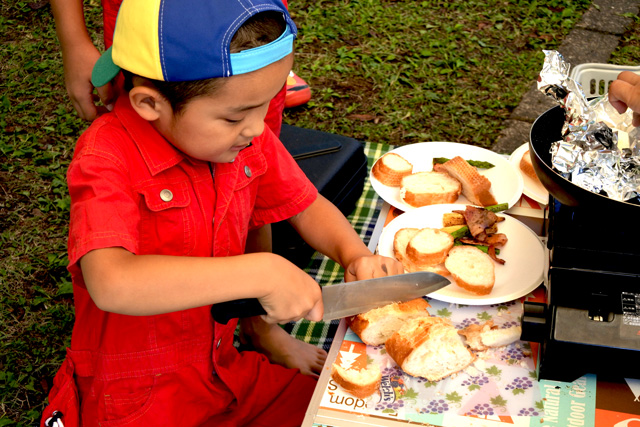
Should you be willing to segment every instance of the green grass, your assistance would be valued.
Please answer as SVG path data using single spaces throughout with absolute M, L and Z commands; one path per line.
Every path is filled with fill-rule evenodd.
M 292 1 L 294 18 L 299 25 L 301 36 L 297 42 L 296 71 L 312 85 L 313 99 L 306 107 L 286 113 L 286 120 L 299 125 L 352 136 L 358 139 L 388 143 L 396 145 L 433 140 L 461 142 L 487 147 L 494 143 L 504 120 L 518 104 L 522 95 L 536 78 L 544 58 L 542 49 L 556 49 L 590 1 L 504 1 L 496 0 L 399 2 L 395 1 L 357 0 L 343 2 Z
M 542 49 L 555 49 L 591 2 L 567 0 L 533 1 L 365 1 L 291 1 L 292 13 L 300 29 L 295 70 L 312 85 L 313 97 L 309 104 L 286 112 L 285 123 L 343 134 L 362 140 L 402 144 L 428 140 L 459 141 L 487 147 L 494 142 L 502 125 L 538 73 L 543 60 Z M 0 5 L 0 425 L 32 425 L 37 422 L 52 380 L 68 346 L 73 322 L 72 292 L 66 267 L 66 242 L 69 200 L 64 179 L 75 141 L 87 124 L 76 117 L 64 89 L 61 59 L 47 2 L 7 1 Z M 637 16 L 635 25 L 614 57 L 614 61 L 640 63 Z M 101 37 L 99 0 L 86 1 L 88 20 L 96 42 Z
M 640 18 L 638 15 L 625 15 L 633 19 L 632 28 L 625 32 L 617 49 L 612 54 L 609 63 L 620 65 L 640 66 Z
M 48 5 L 23 2 L 5 2 L 0 7 L 0 86 L 0 233 L 0 425 L 29 425 L 38 420 L 54 373 L 60 364 L 65 347 L 69 345 L 73 319 L 72 291 L 67 271 L 66 242 L 69 204 L 65 176 L 75 141 L 86 125 L 72 110 L 64 88 L 60 53 Z M 89 16 L 99 17 L 97 7 Z

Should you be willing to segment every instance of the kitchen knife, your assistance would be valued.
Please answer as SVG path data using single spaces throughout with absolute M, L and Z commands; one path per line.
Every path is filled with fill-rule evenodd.
M 435 273 L 423 271 L 331 285 L 322 287 L 322 295 L 324 307 L 323 321 L 327 321 L 359 314 L 394 302 L 402 302 L 421 297 L 436 291 L 451 283 L 448 279 Z M 257 298 L 235 300 L 214 304 L 211 309 L 211 314 L 216 322 L 226 324 L 230 319 L 244 317 L 248 317 L 267 314 Z

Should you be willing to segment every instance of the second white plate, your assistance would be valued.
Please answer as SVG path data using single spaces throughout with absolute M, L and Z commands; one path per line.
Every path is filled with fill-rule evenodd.
M 516 149 L 510 156 L 509 160 L 523 178 L 523 193 L 527 196 L 536 201 L 545 205 L 547 205 L 549 201 L 549 193 L 540 182 L 536 181 L 522 173 L 519 166 L 522 157 L 527 150 L 529 150 L 529 144 L 525 143 Z
M 403 157 L 414 165 L 413 172 L 432 171 L 433 158 L 440 157 L 452 158 L 458 155 L 466 160 L 477 160 L 491 162 L 495 167 L 488 169 L 478 169 L 478 172 L 488 178 L 492 183 L 491 191 L 498 203 L 507 203 L 510 208 L 519 201 L 523 190 L 523 180 L 521 175 L 506 158 L 492 151 L 479 147 L 465 144 L 449 142 L 429 142 L 417 143 L 399 147 L 391 151 Z M 370 174 L 370 181 L 373 188 L 381 198 L 391 205 L 405 212 L 410 211 L 416 208 L 404 202 L 400 196 L 400 187 L 387 187 Z M 472 204 L 462 195 L 456 200 L 456 204 Z
M 485 296 L 476 296 L 456 285 L 454 280 L 450 277 L 452 284 L 428 296 L 446 302 L 473 305 L 487 305 L 496 304 L 513 300 L 528 294 L 541 284 L 543 280 L 544 262 L 544 248 L 538 237 L 529 227 L 506 214 L 498 214 L 505 217 L 505 221 L 498 223 L 498 231 L 505 234 L 509 240 L 500 250 L 499 258 L 506 260 L 504 265 L 495 264 L 495 285 L 490 294 Z M 417 208 L 413 210 L 402 214 L 393 220 L 383 229 L 378 245 L 378 254 L 394 258 L 393 249 L 394 236 L 399 229 L 408 227 L 419 228 L 431 227 L 436 228 L 441 228 L 443 214 L 455 210 L 463 210 L 464 206 L 457 204 L 443 204 Z

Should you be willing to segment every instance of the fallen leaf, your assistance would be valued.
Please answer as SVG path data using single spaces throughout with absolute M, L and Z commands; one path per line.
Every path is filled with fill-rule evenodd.
M 364 122 L 370 121 L 374 121 L 376 120 L 376 116 L 367 114 L 352 114 L 346 117 L 353 120 L 365 121 Z

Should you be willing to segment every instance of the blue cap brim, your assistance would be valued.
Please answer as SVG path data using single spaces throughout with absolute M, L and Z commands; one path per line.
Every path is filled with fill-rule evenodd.
M 230 54 L 231 69 L 232 75 L 243 74 L 258 70 L 287 56 L 293 51 L 293 44 L 295 37 L 288 24 L 282 35 L 275 40 L 267 44 L 236 53 Z

